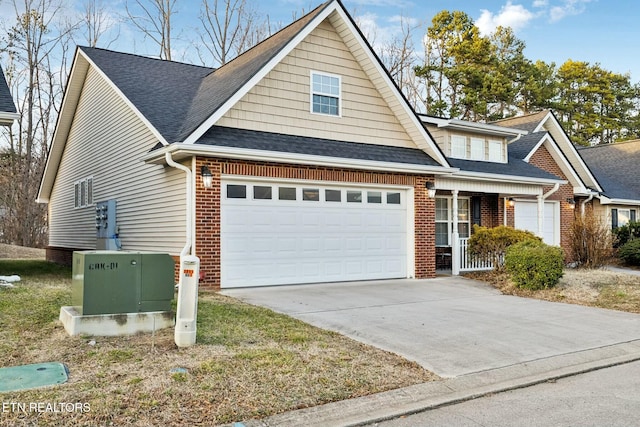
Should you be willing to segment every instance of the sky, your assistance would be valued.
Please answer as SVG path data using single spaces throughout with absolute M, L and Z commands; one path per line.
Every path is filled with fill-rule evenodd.
M 640 38 L 640 27 L 636 22 L 640 17 L 640 2 L 626 0 L 342 0 L 347 10 L 361 25 L 364 34 L 375 34 L 374 45 L 390 38 L 400 29 L 399 20 L 401 16 L 417 26 L 415 48 L 420 51 L 421 36 L 425 33 L 434 15 L 443 10 L 460 10 L 470 16 L 483 33 L 488 34 L 499 25 L 513 27 L 517 37 L 526 43 L 525 56 L 531 60 L 542 60 L 548 63 L 553 62 L 559 66 L 569 59 L 601 65 L 605 69 L 621 74 L 630 73 L 632 83 L 640 82 L 640 56 L 635 45 Z M 197 58 L 189 58 L 194 48 L 186 41 L 195 39 L 193 27 L 198 21 L 198 10 L 201 0 L 176 0 L 176 11 L 174 22 L 181 39 L 172 45 L 183 53 L 174 54 L 174 59 L 197 63 Z M 270 20 L 284 25 L 320 4 L 323 0 L 247 0 L 264 16 L 269 15 Z M 144 48 L 145 41 L 128 26 L 119 25 L 116 41 L 108 45 L 111 49 L 140 54 L 158 53 L 156 48 Z M 132 4 L 136 0 L 99 0 L 108 8 L 115 24 L 125 16 L 124 6 L 126 1 Z M 10 25 L 13 12 L 12 0 L 0 0 L 0 27 Z M 85 0 L 51 0 L 59 3 L 69 10 L 80 10 Z

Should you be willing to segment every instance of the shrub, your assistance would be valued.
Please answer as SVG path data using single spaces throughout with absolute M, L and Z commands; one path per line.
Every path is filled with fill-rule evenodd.
M 614 236 L 610 229 L 609 225 L 599 216 L 594 214 L 592 207 L 588 206 L 585 210 L 584 215 L 576 215 L 569 231 L 570 248 L 573 259 L 578 265 L 587 268 L 595 268 L 603 266 L 612 255 L 613 250 Z
M 629 241 L 635 239 L 640 238 L 640 222 L 636 221 L 631 221 L 624 225 L 619 227 L 613 230 L 616 238 L 616 246 L 621 247 Z
M 490 228 L 474 225 L 473 228 L 473 233 L 469 240 L 469 250 L 471 254 L 484 258 L 492 259 L 496 270 L 500 270 L 503 265 L 503 261 L 506 249 L 510 246 L 519 242 L 528 241 L 541 242 L 541 239 L 529 231 L 519 230 L 506 226 L 501 226 Z
M 631 265 L 640 266 L 640 239 L 634 239 L 629 241 L 620 247 L 618 251 L 618 255 L 626 264 Z
M 550 246 L 538 241 L 529 240 L 512 245 L 506 250 L 505 259 L 505 268 L 512 280 L 519 288 L 535 290 L 549 288 L 555 286 L 563 274 L 564 255 L 563 250 L 559 247 Z

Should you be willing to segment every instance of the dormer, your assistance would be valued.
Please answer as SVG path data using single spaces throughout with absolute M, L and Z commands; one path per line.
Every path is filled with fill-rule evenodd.
M 508 141 L 528 133 L 527 131 L 486 124 L 454 119 L 446 119 L 423 115 L 418 115 L 446 157 L 469 160 L 498 163 L 508 163 Z

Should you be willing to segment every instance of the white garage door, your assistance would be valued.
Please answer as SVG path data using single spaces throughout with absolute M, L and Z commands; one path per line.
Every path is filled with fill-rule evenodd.
M 258 286 L 407 277 L 407 191 L 399 189 L 355 187 L 340 187 L 324 185 L 235 181 L 223 181 L 221 195 L 221 288 Z
M 543 240 L 546 244 L 558 246 L 560 244 L 559 219 L 560 207 L 559 202 L 553 201 L 544 202 Z M 538 231 L 538 206 L 537 201 L 516 201 L 514 206 L 515 212 L 515 228 L 530 231 L 537 235 Z

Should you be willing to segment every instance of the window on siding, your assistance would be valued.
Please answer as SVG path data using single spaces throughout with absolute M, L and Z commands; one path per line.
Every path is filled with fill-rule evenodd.
M 456 158 L 463 159 L 467 158 L 467 146 L 466 137 L 462 136 L 453 135 L 451 138 L 451 157 Z
M 495 140 L 488 140 L 488 148 L 489 161 L 498 162 L 503 162 L 503 157 L 502 142 Z
M 74 208 L 80 208 L 89 206 L 93 205 L 93 177 L 88 177 L 75 182 L 74 185 Z
M 312 91 L 311 96 L 312 112 L 316 113 L 336 116 L 340 116 L 341 81 L 341 77 L 317 72 L 311 72 L 311 78 L 312 82 L 311 87 Z
M 619 209 L 612 209 L 613 224 L 613 228 L 621 227 L 627 225 L 631 221 L 636 221 L 636 213 L 635 209 L 623 209 L 617 208 Z
M 485 143 L 484 139 L 476 138 L 470 138 L 470 160 L 485 160 Z

